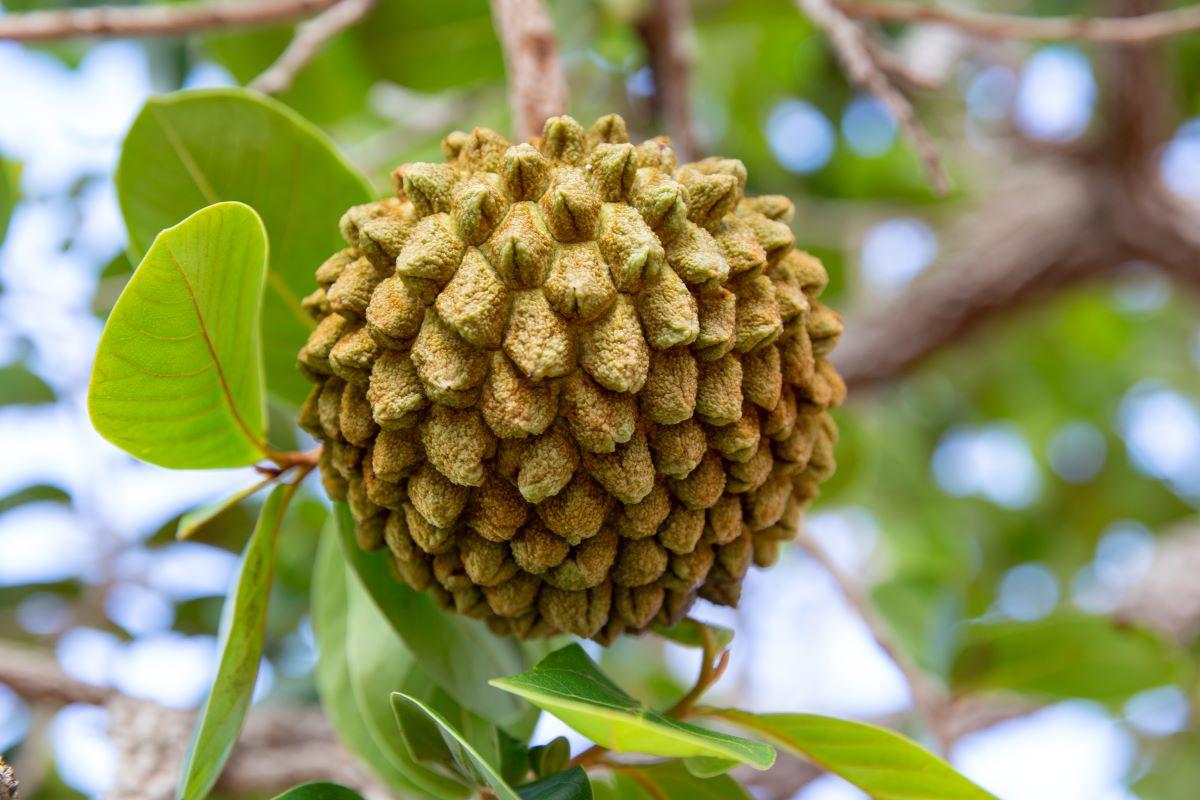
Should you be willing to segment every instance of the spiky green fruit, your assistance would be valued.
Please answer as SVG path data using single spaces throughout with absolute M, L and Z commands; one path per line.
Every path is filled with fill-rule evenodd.
M 846 390 L 827 358 L 841 331 L 840 316 L 818 301 L 828 277 L 818 260 L 794 248 L 790 202 L 780 197 L 744 198 L 746 172 L 740 161 L 715 157 L 679 167 L 666 138 L 630 145 L 623 120 L 610 115 L 586 131 L 568 116 L 550 119 L 541 138 L 514 146 L 487 128 L 446 138 L 444 164 L 407 164 L 394 171 L 395 197 L 349 210 L 340 224 L 348 246 L 317 269 L 318 290 L 304 302 L 318 322 L 298 361 L 317 386 L 302 411 L 302 425 L 325 444 L 321 470 L 330 496 L 349 500 L 362 547 L 389 550 L 397 577 L 459 612 L 486 620 L 496 632 L 534 637 L 566 632 L 603 641 L 681 619 L 697 596 L 735 606 L 749 564 L 770 565 L 834 465 L 835 426 L 828 413 Z

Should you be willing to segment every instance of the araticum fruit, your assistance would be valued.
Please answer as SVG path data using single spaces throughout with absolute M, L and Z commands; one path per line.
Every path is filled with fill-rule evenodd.
M 818 260 L 793 248 L 790 201 L 778 196 L 744 198 L 745 167 L 735 159 L 712 158 L 679 167 L 666 138 L 630 145 L 623 120 L 609 115 L 586 131 L 568 116 L 550 119 L 540 139 L 514 146 L 489 129 L 453 134 L 445 141 L 446 164 L 406 164 L 394 172 L 396 197 L 353 208 L 340 221 L 348 246 L 317 269 L 318 290 L 303 303 L 318 321 L 298 361 L 317 386 L 302 411 L 302 425 L 325 444 L 320 468 L 331 497 L 349 500 L 362 548 L 388 549 L 397 577 L 459 612 L 486 620 L 496 632 L 534 637 L 566 632 L 603 641 L 681 618 L 697 596 L 734 606 L 750 563 L 769 566 L 834 465 L 835 426 L 827 411 L 844 397 L 844 385 L 826 358 L 842 329 L 840 316 L 817 300 L 828 279 Z

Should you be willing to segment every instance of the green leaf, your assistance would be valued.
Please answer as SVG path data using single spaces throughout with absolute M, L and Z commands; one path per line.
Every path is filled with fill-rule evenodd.
M 1078 615 L 1063 615 L 1032 622 L 1009 621 L 977 624 L 968 627 L 962 649 L 956 655 L 951 673 L 953 688 L 963 690 L 1009 690 L 1047 698 L 1083 698 L 1116 705 L 1139 691 L 1178 681 L 1184 668 L 1180 655 L 1158 635 L 1145 630 L 1124 626 L 1102 617 Z
M 176 537 L 179 541 L 189 539 L 210 522 L 224 512 L 232 508 L 261 489 L 274 480 L 273 476 L 264 479 L 236 492 L 230 496 L 194 509 L 180 516 L 177 526 Z
M 734 636 L 734 631 L 728 628 L 701 622 L 689 617 L 672 626 L 655 626 L 654 631 L 659 635 L 686 647 L 704 647 L 703 630 L 707 629 L 711 635 L 718 651 L 728 647 Z
M 382 3 L 365 22 L 353 31 L 357 46 L 376 73 L 398 84 L 423 92 L 438 92 L 452 87 L 497 80 L 501 76 L 504 66 L 488 3 L 484 0 L 440 0 L 435 3 Z
M 670 757 L 704 756 L 731 760 L 765 770 L 774 762 L 775 752 L 769 745 L 713 731 L 665 717 L 649 709 L 631 697 L 604 675 L 578 644 L 572 644 L 552 653 L 527 672 L 492 681 L 493 685 L 523 697 L 557 717 L 577 731 L 610 750 Z
M 421 765 L 399 730 L 388 698 L 393 691 L 405 691 L 427 698 L 437 687 L 418 667 L 412 655 L 404 646 L 355 576 L 347 573 L 347 626 L 346 653 L 349 681 L 363 724 L 372 734 L 381 751 L 407 779 L 431 795 L 444 798 L 465 797 L 468 793 L 460 781 L 450 781 Z
M 0 243 L 4 240 L 9 222 L 18 200 L 15 170 L 4 160 L 0 158 Z
M 524 667 L 521 651 L 513 639 L 497 637 L 480 622 L 441 610 L 428 593 L 415 591 L 392 576 L 385 552 L 368 553 L 357 545 L 354 535 L 354 521 L 345 503 L 336 503 L 334 509 L 344 556 L 374 601 L 425 672 L 461 705 L 486 719 L 508 729 L 528 727 L 532 721 L 531 708 L 518 699 L 489 687 L 488 680 L 518 671 Z
M 45 381 L 22 364 L 14 363 L 0 367 L 0 406 L 44 404 L 56 402 L 56 393 Z
M 320 782 L 312 782 L 295 787 L 275 797 L 274 800 L 363 800 L 359 793 L 351 789 L 337 784 Z
M 222 623 L 221 656 L 212 689 L 200 715 L 187 757 L 177 796 L 182 800 L 199 800 L 205 797 L 215 784 L 236 741 L 252 698 L 262 656 L 270 590 L 279 528 L 294 486 L 277 486 L 271 493 L 263 507 L 256 527 L 246 548 L 234 593 L 226 602 Z
M 283 104 L 244 90 L 222 89 L 183 92 L 151 98 L 133 123 L 123 147 L 115 179 L 119 202 L 129 232 L 130 248 L 135 253 L 143 252 L 156 232 L 201 207 L 223 200 L 238 200 L 253 206 L 260 214 L 270 238 L 272 252 L 261 314 L 268 389 L 273 395 L 296 406 L 302 402 L 311 388 L 295 368 L 295 358 L 313 324 L 299 302 L 315 288 L 313 273 L 324 260 L 345 246 L 338 231 L 338 221 L 348 207 L 369 201 L 373 194 L 363 178 L 338 154 L 326 136 Z
M 485 784 L 490 787 L 500 800 L 519 800 L 519 796 L 503 779 L 494 765 L 475 750 L 471 743 L 435 710 L 418 699 L 396 692 L 391 695 L 394 712 L 399 726 L 404 713 L 411 711 L 415 711 L 425 715 L 436 725 L 444 743 L 450 751 L 461 774 L 475 784 Z
M 565 769 L 570 760 L 570 745 L 566 737 L 555 737 L 549 744 L 532 747 L 529 751 L 529 762 L 534 774 L 540 777 L 547 777 Z
M 516 792 L 524 800 L 592 800 L 593 796 L 591 785 L 586 772 L 582 767 L 577 766 L 538 781 L 517 787 Z
M 712 710 L 712 714 L 754 731 L 783 747 L 852 783 L 877 800 L 987 800 L 994 797 L 961 775 L 944 761 L 905 737 L 874 725 L 809 714 L 756 714 L 735 710 Z
M 1131 788 L 1135 796 L 1141 800 L 1195 800 L 1195 788 L 1200 785 L 1200 760 L 1195 755 L 1200 752 L 1200 731 L 1192 730 L 1177 734 L 1153 745 L 1154 759 L 1145 772 L 1139 776 Z
M 343 743 L 398 795 L 412 794 L 421 797 L 428 797 L 401 775 L 380 748 L 361 716 L 350 683 L 346 650 L 347 628 L 347 580 L 350 575 L 342 555 L 335 522 L 331 517 L 327 523 L 319 544 L 312 579 L 312 614 L 314 634 L 318 645 L 318 659 L 315 671 L 315 681 L 322 706 Z
M 0 497 L 0 514 L 27 504 L 39 502 L 70 504 L 71 498 L 69 494 L 59 487 L 43 484 L 29 486 L 3 497 Z
M 88 403 L 92 423 L 102 436 L 136 457 L 161 466 L 184 469 L 245 466 L 263 456 L 266 418 L 262 357 L 257 319 L 261 305 L 267 253 L 266 233 L 255 211 L 240 203 L 221 203 L 205 208 L 159 235 L 115 305 L 101 336 L 89 388 Z
M 595 800 L 681 800 L 751 800 L 751 796 L 732 779 L 726 776 L 705 779 L 692 775 L 678 760 L 654 764 L 642 765 L 623 765 L 609 775 L 606 780 L 592 780 Z

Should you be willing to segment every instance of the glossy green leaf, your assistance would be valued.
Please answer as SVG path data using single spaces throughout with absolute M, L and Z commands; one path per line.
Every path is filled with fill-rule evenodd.
M 403 713 L 414 711 L 424 715 L 436 725 L 444 743 L 452 755 L 455 763 L 463 777 L 478 785 L 488 785 L 500 800 L 519 800 L 519 796 L 504 780 L 499 773 L 496 766 L 483 757 L 460 732 L 453 727 L 442 715 L 422 701 L 401 693 L 392 693 L 391 698 L 399 726 Z
M 210 205 L 158 235 L 115 305 L 101 336 L 89 388 L 88 405 L 93 426 L 108 440 L 144 461 L 172 468 L 208 468 L 244 466 L 262 458 L 265 445 L 266 414 L 262 359 L 258 323 L 267 258 L 267 236 L 255 211 L 239 202 Z
M 314 782 L 294 787 L 275 797 L 274 800 L 363 800 L 359 793 L 346 787 L 336 784 L 320 782 Z
M 115 179 L 119 201 L 129 234 L 130 250 L 143 253 L 156 232 L 201 207 L 223 200 L 238 200 L 253 206 L 262 218 L 271 241 L 271 258 L 261 316 L 268 388 L 273 395 L 298 406 L 311 388 L 295 368 L 295 358 L 313 324 L 299 302 L 315 288 L 313 273 L 324 260 L 345 246 L 338 231 L 338 220 L 348 207 L 368 201 L 373 194 L 362 177 L 340 156 L 324 134 L 282 104 L 245 90 L 224 89 L 183 92 L 151 98 L 133 123 L 123 147 Z
M 1103 617 L 1064 615 L 1031 622 L 1010 621 L 974 624 L 967 629 L 962 649 L 957 653 L 952 670 L 953 687 L 963 690 L 1008 690 L 1049 698 L 1081 698 L 1117 704 L 1137 692 L 1177 681 L 1184 666 L 1174 648 L 1153 632 L 1121 625 Z
M 181 800 L 199 800 L 207 796 L 216 782 L 235 743 L 252 699 L 262 656 L 270 590 L 279 528 L 293 488 L 278 485 L 271 493 L 263 507 L 256 527 L 246 548 L 234 593 L 227 600 L 223 616 L 220 649 L 221 654 L 214 683 L 200 716 L 186 760 L 177 795 Z
M 593 791 L 595 800 L 685 800 L 751 800 L 751 796 L 729 776 L 703 778 L 692 775 L 678 760 L 653 764 L 639 765 L 624 765 L 604 778 L 593 779 Z
M 564 737 L 559 736 L 545 745 L 536 746 L 529 749 L 528 757 L 531 768 L 536 776 L 543 777 L 552 775 L 565 769 L 571 758 L 569 741 Z
M 493 685 L 520 696 L 557 717 L 577 731 L 610 750 L 671 757 L 703 756 L 731 760 L 765 770 L 774 762 L 775 752 L 770 746 L 665 717 L 649 709 L 631 697 L 604 675 L 578 644 L 573 644 L 552 653 L 527 672 L 492 681 Z
M 460 781 L 451 781 L 421 765 L 410 749 L 397 725 L 389 699 L 391 692 L 404 691 L 426 698 L 436 687 L 417 665 L 412 655 L 402 643 L 355 576 L 347 573 L 347 627 L 346 654 L 349 680 L 363 724 L 372 734 L 381 751 L 407 779 L 428 793 L 443 798 L 465 797 L 469 793 Z
M 22 364 L 14 363 L 0 367 L 0 406 L 15 405 L 27 405 L 53 403 L 56 399 L 56 393 L 45 381 Z
M 425 672 L 462 706 L 503 727 L 529 728 L 533 716 L 527 704 L 488 685 L 488 680 L 518 671 L 524 666 L 520 649 L 513 639 L 496 637 L 483 623 L 439 609 L 428 593 L 416 591 L 400 582 L 391 573 L 385 552 L 368 553 L 357 545 L 354 535 L 354 521 L 345 503 L 337 503 L 335 509 L 344 556 L 386 618 Z
M 734 631 L 728 628 L 701 622 L 689 617 L 672 626 L 655 626 L 654 631 L 659 635 L 686 647 L 704 647 L 703 631 L 706 629 L 712 637 L 717 650 L 722 650 L 728 647 L 734 636 Z
M 489 763 L 498 765 L 503 776 L 506 754 L 501 748 L 501 733 L 495 725 L 465 709 L 431 681 L 423 686 L 414 681 L 404 689 L 404 693 L 419 699 L 438 713 Z M 438 726 L 423 713 L 408 705 L 398 708 L 391 708 L 392 727 L 396 728 L 409 755 L 418 762 L 441 774 L 462 781 L 462 776 L 454 755 L 446 745 Z
M 350 684 L 346 647 L 347 633 L 347 581 L 351 574 L 346 566 L 338 540 L 336 524 L 331 517 L 327 523 L 319 544 L 312 579 L 312 615 L 314 635 L 318 646 L 318 659 L 315 671 L 315 681 L 322 706 L 336 732 L 349 751 L 357 756 L 399 796 L 429 797 L 404 778 L 379 746 L 360 714 L 357 702 Z
M 756 714 L 735 710 L 720 710 L 712 714 L 747 728 L 848 781 L 877 800 L 987 800 L 994 797 L 964 777 L 944 761 L 903 736 L 873 725 L 811 714 Z
M 543 779 L 517 787 L 516 792 L 524 800 L 592 800 L 593 796 L 591 785 L 586 772 L 582 767 L 576 766 Z
M 196 508 L 181 515 L 177 524 L 176 537 L 179 541 L 191 538 L 206 525 L 224 512 L 232 508 L 258 491 L 271 482 L 274 478 L 267 477 L 225 498 Z

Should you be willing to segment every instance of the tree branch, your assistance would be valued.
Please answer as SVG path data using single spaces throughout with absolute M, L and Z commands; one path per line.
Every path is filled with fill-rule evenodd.
M 696 160 L 698 151 L 691 114 L 690 75 L 692 55 L 688 38 L 691 30 L 691 16 L 688 0 L 654 0 L 650 10 L 640 22 L 638 28 L 646 48 L 654 83 L 653 105 L 656 115 L 663 121 L 675 152 L 682 163 Z
M 1200 5 L 1130 17 L 1102 18 L 1070 17 L 1027 17 L 897 1 L 879 2 L 875 0 L 834 0 L 837 8 L 847 16 L 855 19 L 888 22 L 915 22 L 947 25 L 968 34 L 989 38 L 1014 40 L 1057 41 L 1071 40 L 1104 43 L 1143 43 L 1200 30 Z
M 107 38 L 126 37 L 179 36 L 185 34 L 223 28 L 261 26 L 290 21 L 323 11 L 333 5 L 338 0 L 256 0 L 252 2 L 226 0 L 222 2 L 202 2 L 119 7 L 119 6 L 32 12 L 0 16 L 0 40 L 32 42 L 90 36 Z
M 290 43 L 273 64 L 251 82 L 250 87 L 266 94 L 278 94 L 290 88 L 299 72 L 314 59 L 326 43 L 338 34 L 361 21 L 376 4 L 377 0 L 341 0 L 322 13 L 298 26 Z
M 831 0 L 794 0 L 818 27 L 824 29 L 851 83 L 870 93 L 889 110 L 916 151 L 935 191 L 940 195 L 947 193 L 949 182 L 939 155 L 927 132 L 921 124 L 908 100 L 891 82 L 884 67 L 876 60 L 870 40 L 860 26 L 847 17 Z
M 845 572 L 801 526 L 794 541 L 829 574 L 847 602 L 864 623 L 874 640 L 899 670 L 909 687 L 914 710 L 937 742 L 941 751 L 947 752 L 952 742 L 946 733 L 945 724 L 947 701 L 944 693 L 909 656 L 897 642 L 889 626 L 879 613 L 859 582 Z
M 110 688 L 83 683 L 68 676 L 51 656 L 21 646 L 0 642 L 0 682 L 31 704 L 54 706 L 79 703 L 106 707 L 110 713 L 110 734 L 118 753 L 117 783 L 108 795 L 114 800 L 169 800 L 173 797 L 196 712 L 173 709 L 123 695 Z M 362 790 L 377 798 L 387 795 L 342 747 L 320 709 L 302 710 L 259 708 L 253 710 L 218 786 L 226 794 L 273 793 L 300 783 L 316 780 L 334 781 Z
M 947 235 L 939 265 L 917 278 L 900 296 L 877 300 L 849 314 L 844 337 L 831 357 L 852 391 L 894 379 L 945 346 L 957 342 L 993 318 L 1081 280 L 1113 268 L 1130 257 L 1130 251 L 1115 240 L 1095 208 L 1091 185 L 1075 171 L 1055 166 L 1022 174 L 993 192 L 980 208 L 964 216 L 967 222 Z
M 517 137 L 523 140 L 539 135 L 546 119 L 567 112 L 568 91 L 565 73 L 553 25 L 542 0 L 491 0 L 492 16 L 504 52 L 510 100 Z

